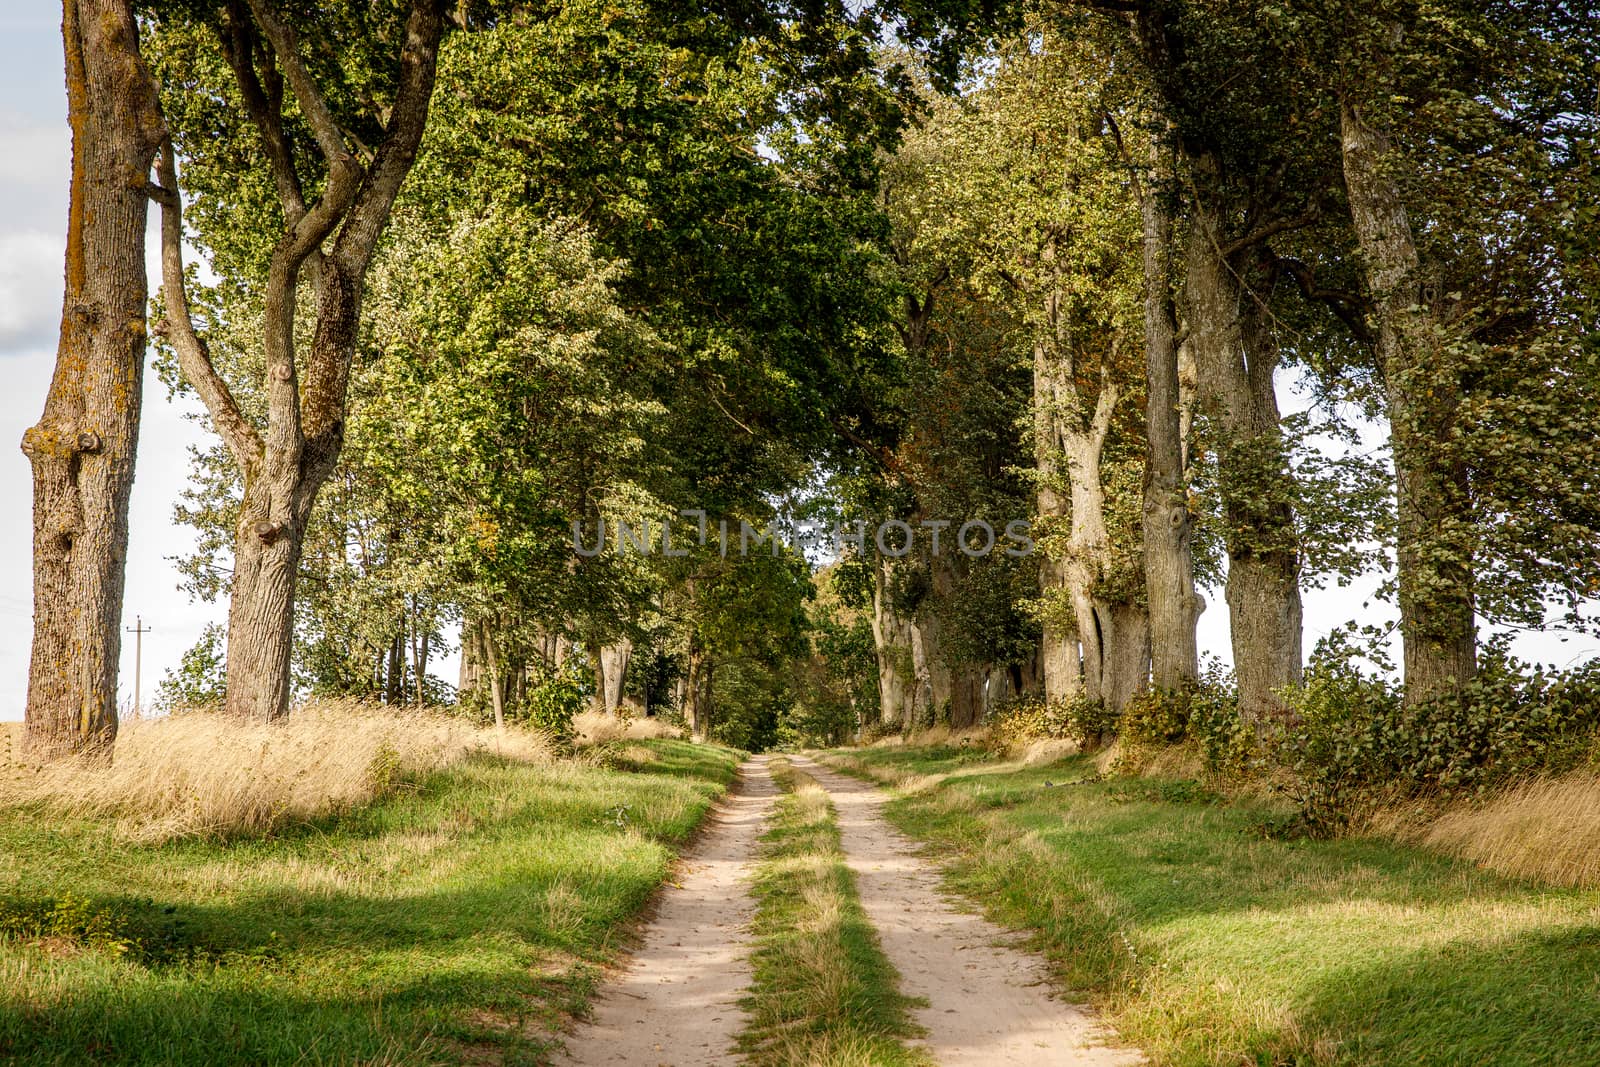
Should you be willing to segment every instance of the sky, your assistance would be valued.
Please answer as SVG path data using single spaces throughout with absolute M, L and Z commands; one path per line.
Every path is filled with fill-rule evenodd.
M 67 131 L 59 5 L 45 0 L 6 0 L 0 8 L 0 205 L 0 374 L 8 385 L 0 401 L 0 497 L 14 503 L 0 512 L 0 633 L 0 721 L 21 720 L 25 703 L 32 613 L 31 570 L 31 471 L 18 446 L 25 430 L 39 418 L 49 384 L 60 312 L 70 145 Z M 204 427 L 185 418 L 199 401 L 173 404 L 155 375 L 147 370 L 137 472 L 132 498 L 124 625 L 132 628 L 137 616 L 150 631 L 143 636 L 143 694 L 147 702 L 158 680 L 197 639 L 208 622 L 225 620 L 225 604 L 193 603 L 178 587 L 179 577 L 172 559 L 193 548 L 194 532 L 173 522 L 173 507 L 186 483 L 189 447 L 204 444 Z M 1305 647 L 1352 618 L 1368 624 L 1392 621 L 1395 609 L 1375 600 L 1380 576 L 1371 574 L 1351 587 L 1305 591 Z M 1550 633 L 1523 635 L 1512 648 L 1524 658 L 1563 665 L 1600 654 L 1600 642 Z M 1211 592 L 1198 628 L 1202 652 L 1230 661 L 1226 604 L 1220 590 Z M 119 704 L 132 706 L 136 646 L 130 633 L 124 640 Z M 1285 411 L 1306 406 L 1286 385 L 1279 385 Z M 454 657 L 446 657 L 431 671 L 453 681 Z M 158 277 L 154 227 L 149 240 L 150 277 Z

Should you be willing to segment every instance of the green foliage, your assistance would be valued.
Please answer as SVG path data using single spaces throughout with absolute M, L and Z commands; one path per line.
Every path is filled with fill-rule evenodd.
M 1116 716 L 1106 710 L 1100 702 L 1080 694 L 1069 699 L 1048 701 L 1036 696 L 1019 698 L 998 708 L 993 713 L 991 735 L 997 742 L 1007 745 L 1022 745 L 1035 740 L 1054 739 L 1072 740 L 1087 749 L 1097 746 L 1109 736 L 1116 724 Z
M 573 668 L 569 666 L 560 669 L 546 670 L 515 707 L 515 717 L 561 741 L 571 741 L 574 718 L 584 709 L 587 699 L 582 680 Z
M 265 840 L 153 848 L 129 840 L 108 819 L 41 820 L 16 809 L 0 814 L 0 850 L 7 858 L 0 908 L 0 1059 L 21 1064 L 79 1064 L 111 1061 L 143 1067 L 241 1067 L 296 1062 L 311 1048 L 327 1063 L 432 1064 L 446 1048 L 465 1056 L 527 1063 L 547 1060 L 565 1021 L 584 1010 L 603 966 L 616 960 L 618 930 L 634 919 L 672 866 L 675 852 L 732 779 L 738 756 L 719 747 L 635 740 L 652 757 L 629 773 L 576 763 L 537 767 L 480 757 L 368 805 Z M 305 892 L 310 883 L 339 887 L 337 892 Z
M 1293 717 L 1278 726 L 1266 742 L 1271 756 L 1294 775 L 1290 791 L 1299 805 L 1304 826 L 1313 833 L 1331 833 L 1343 826 L 1360 800 L 1378 791 L 1441 796 L 1474 794 L 1522 774 L 1564 771 L 1589 755 L 1600 727 L 1600 662 L 1551 676 L 1492 650 L 1472 683 L 1407 706 L 1396 686 L 1380 677 L 1366 675 L 1325 646 L 1314 660 L 1304 685 L 1286 694 Z
M 1214 660 L 1207 664 L 1200 679 L 1180 690 L 1170 691 L 1145 688 L 1134 694 L 1125 707 L 1117 724 L 1118 737 L 1133 748 L 1192 743 L 1212 774 L 1236 775 L 1250 770 L 1256 751 L 1254 731 L 1240 717 L 1235 689 L 1227 672 Z
M 211 623 L 205 627 L 196 643 L 183 654 L 177 667 L 168 671 L 157 687 L 153 702 L 154 707 L 165 710 L 219 706 L 225 697 L 225 632 L 219 624 Z

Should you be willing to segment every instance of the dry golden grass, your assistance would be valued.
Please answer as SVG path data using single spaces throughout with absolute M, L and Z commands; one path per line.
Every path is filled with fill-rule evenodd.
M 668 724 L 659 718 L 618 716 L 590 710 L 581 713 L 573 719 L 574 732 L 580 745 L 594 745 L 618 740 L 683 739 L 684 731 Z
M 296 709 L 283 723 L 246 723 L 212 712 L 183 712 L 152 719 L 123 721 L 109 765 L 69 760 L 38 767 L 13 762 L 0 775 L 0 807 L 39 803 L 67 815 L 114 815 L 125 833 L 142 840 L 263 833 L 286 823 L 305 820 L 367 802 L 409 776 L 436 770 L 478 753 L 491 753 L 524 762 L 553 762 L 552 746 L 540 735 L 514 729 L 496 732 L 450 716 L 340 701 L 320 701 Z
M 17 761 L 22 738 L 22 723 L 0 723 L 0 768 L 4 768 Z
M 1560 778 L 1531 779 L 1512 785 L 1481 804 L 1452 808 L 1423 826 L 1403 833 L 1417 843 L 1474 861 L 1497 872 L 1564 885 L 1585 886 L 1600 884 L 1600 775 L 1588 770 Z

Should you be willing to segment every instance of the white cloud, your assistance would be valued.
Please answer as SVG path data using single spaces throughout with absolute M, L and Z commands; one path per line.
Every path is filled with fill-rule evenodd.
M 0 354 L 48 346 L 55 335 L 59 322 L 63 282 L 63 241 L 60 236 L 34 231 L 0 235 Z

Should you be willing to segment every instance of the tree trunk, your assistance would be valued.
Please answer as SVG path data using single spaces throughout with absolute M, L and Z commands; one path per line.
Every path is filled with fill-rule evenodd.
M 414 693 L 415 703 L 420 707 L 425 703 L 427 694 L 424 682 L 427 676 L 427 668 L 430 656 L 431 633 L 424 630 L 418 638 L 414 628 L 414 674 L 415 684 Z
M 913 691 L 914 679 L 911 657 L 911 625 L 896 611 L 888 585 L 888 561 L 879 558 L 876 566 L 872 624 L 876 656 L 882 725 L 886 727 L 901 727 L 909 724 L 909 714 L 914 701 Z
M 1147 398 L 1146 407 L 1147 463 L 1143 488 L 1144 503 L 1142 525 L 1153 683 L 1158 689 L 1175 690 L 1199 678 L 1196 626 L 1204 604 L 1195 587 L 1192 555 L 1193 517 L 1188 507 L 1184 442 L 1186 434 L 1180 415 L 1181 400 L 1176 320 L 1171 293 L 1172 220 L 1161 199 L 1163 192 L 1159 185 L 1141 186 L 1139 198 L 1143 225 L 1143 284 Z M 1158 165 L 1149 180 L 1157 184 L 1165 178 L 1164 168 Z
M 1456 421 L 1461 392 L 1460 375 L 1419 291 L 1419 258 L 1401 191 L 1388 170 L 1391 147 L 1387 135 L 1367 124 L 1347 100 L 1341 107 L 1343 162 L 1347 194 L 1373 308 L 1377 358 L 1385 381 L 1397 493 L 1397 554 L 1406 703 L 1412 704 L 1470 681 L 1476 670 L 1476 639 L 1471 546 L 1459 531 L 1470 529 L 1465 469 L 1448 455 L 1446 444 Z
M 1222 255 L 1229 240 L 1218 204 L 1207 197 L 1218 197 L 1215 164 L 1203 156 L 1194 161 L 1200 193 L 1195 205 L 1187 260 L 1186 299 L 1198 380 L 1199 401 L 1217 438 L 1219 479 L 1225 517 L 1228 566 L 1226 593 L 1241 715 L 1250 722 L 1283 715 L 1285 706 L 1275 690 L 1301 681 L 1302 608 L 1298 586 L 1299 558 L 1291 504 L 1291 485 L 1273 384 L 1278 355 L 1269 340 L 1256 299 L 1239 280 L 1248 273 L 1237 256 Z
M 1040 647 L 1040 657 L 1045 698 L 1050 701 L 1068 700 L 1082 690 L 1082 663 L 1079 627 L 1082 617 L 1070 588 L 1073 584 L 1072 561 L 1057 549 L 1039 552 L 1039 581 L 1044 607 Z M 1051 346 L 1041 340 L 1034 346 L 1033 406 L 1037 483 L 1036 504 L 1038 517 L 1037 536 L 1060 539 L 1062 527 L 1074 522 L 1068 496 L 1067 474 L 1061 470 L 1061 449 L 1058 416 L 1059 368 L 1054 365 Z
M 467 694 L 478 691 L 483 682 L 484 660 L 482 629 L 478 617 L 470 613 L 463 616 L 461 631 L 461 650 L 458 683 L 458 698 L 465 698 Z
M 931 604 L 924 603 L 911 625 L 911 647 L 916 697 L 915 704 L 921 721 L 912 721 L 912 728 L 949 721 L 953 688 L 952 672 L 942 646 L 942 626 Z
M 688 675 L 686 691 L 689 706 L 686 717 L 689 721 L 692 739 L 703 742 L 708 739 L 711 715 L 710 700 L 711 678 L 711 667 L 709 659 L 695 643 L 691 642 L 688 654 Z
M 487 669 L 494 721 L 497 728 L 503 728 L 505 724 L 504 708 L 505 704 L 502 685 L 501 664 L 497 651 L 493 633 L 489 623 L 486 619 L 481 622 L 482 644 L 484 655 L 484 664 Z
M 385 703 L 394 706 L 403 702 L 403 665 L 402 636 L 397 634 L 391 639 L 388 652 L 384 697 Z
M 24 750 L 36 759 L 104 749 L 114 740 L 129 504 L 137 446 L 146 334 L 145 229 L 148 175 L 163 130 L 153 83 L 138 50 L 137 26 L 131 5 L 123 0 L 65 0 L 63 26 L 72 161 L 63 304 L 56 367 L 41 420 L 24 434 L 21 448 L 31 461 L 33 481 L 34 627 L 25 718 Z
M 1106 656 L 1102 667 L 1101 698 L 1106 709 L 1120 713 L 1135 693 L 1146 684 L 1150 676 L 1151 654 L 1151 632 L 1148 613 L 1140 604 L 1102 602 L 1096 607 L 1105 633 Z
M 622 702 L 627 672 L 633 647 L 631 640 L 624 638 L 613 644 L 599 649 L 599 658 L 604 712 L 614 715 Z
M 588 640 L 583 647 L 588 661 L 594 684 L 594 692 L 591 702 L 592 710 L 603 713 L 607 711 L 606 702 L 606 679 L 601 646 L 596 642 Z

